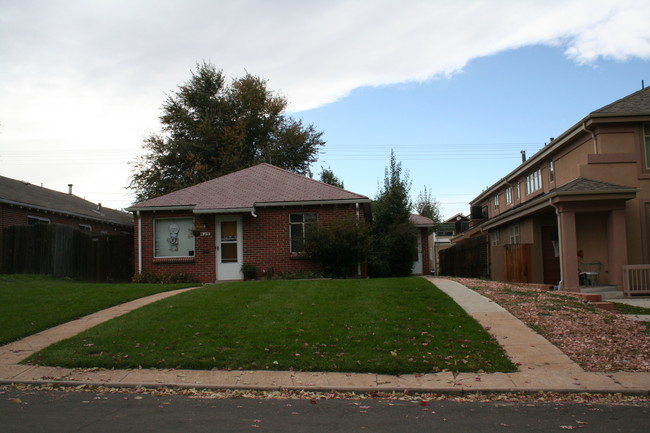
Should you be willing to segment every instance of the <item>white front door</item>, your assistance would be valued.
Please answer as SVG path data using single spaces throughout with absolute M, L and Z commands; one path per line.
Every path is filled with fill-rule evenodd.
M 422 275 L 423 273 L 423 267 L 422 246 L 422 242 L 420 233 L 418 233 L 417 242 L 417 260 L 413 264 L 412 270 L 412 274 L 417 275 Z
M 241 268 L 243 262 L 242 239 L 242 221 L 241 216 L 216 216 L 216 236 L 217 280 L 243 280 L 243 275 Z

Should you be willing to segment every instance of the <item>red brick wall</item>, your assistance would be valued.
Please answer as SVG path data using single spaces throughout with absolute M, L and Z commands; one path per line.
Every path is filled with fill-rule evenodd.
M 142 264 L 142 271 L 160 274 L 181 272 L 194 274 L 201 282 L 216 282 L 216 240 L 215 215 L 195 215 L 190 212 L 142 212 L 142 243 L 143 247 Z M 285 272 L 318 271 L 317 266 L 311 261 L 290 252 L 289 217 L 290 213 L 299 213 L 316 212 L 320 223 L 326 224 L 331 221 L 348 216 L 353 218 L 356 214 L 355 204 L 349 205 L 316 206 L 304 207 L 299 206 L 258 208 L 255 217 L 249 213 L 243 214 L 243 257 L 244 263 L 255 265 L 258 270 L 258 277 Z M 190 217 L 195 218 L 195 223 L 205 224 L 204 232 L 210 232 L 210 236 L 200 236 L 195 239 L 195 256 L 179 258 L 154 258 L 153 243 L 153 218 L 178 217 Z M 138 221 L 136 215 L 134 240 L 136 253 L 135 260 L 135 273 L 138 274 Z M 360 219 L 364 219 L 363 208 L 359 207 Z

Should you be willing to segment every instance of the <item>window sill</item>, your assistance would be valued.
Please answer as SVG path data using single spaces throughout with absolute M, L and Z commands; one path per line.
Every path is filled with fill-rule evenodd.
M 153 263 L 155 264 L 174 263 L 191 263 L 195 261 L 195 257 L 191 256 L 192 257 L 161 257 L 153 258 Z

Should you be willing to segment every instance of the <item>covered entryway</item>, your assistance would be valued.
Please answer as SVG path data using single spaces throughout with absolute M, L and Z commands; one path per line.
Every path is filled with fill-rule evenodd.
M 557 210 L 560 245 L 560 258 L 562 278 L 560 289 L 570 291 L 580 291 L 580 267 L 583 260 L 591 261 L 594 251 L 602 255 L 602 261 L 606 266 L 601 271 L 607 274 L 607 284 L 622 287 L 623 281 L 623 266 L 628 264 L 627 234 L 625 213 L 626 201 L 636 196 L 637 189 L 581 178 L 579 178 L 557 189 L 549 201 Z

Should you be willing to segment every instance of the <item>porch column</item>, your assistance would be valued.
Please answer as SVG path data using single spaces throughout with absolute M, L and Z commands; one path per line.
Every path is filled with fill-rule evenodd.
M 563 209 L 563 206 L 558 206 L 559 219 L 560 254 L 562 278 L 560 290 L 579 292 L 579 271 L 577 251 L 577 240 L 575 218 L 575 212 Z
M 607 221 L 608 247 L 609 263 L 609 284 L 618 286 L 622 291 L 623 279 L 622 267 L 628 264 L 627 249 L 627 240 L 625 214 L 625 209 L 615 209 L 610 212 Z

